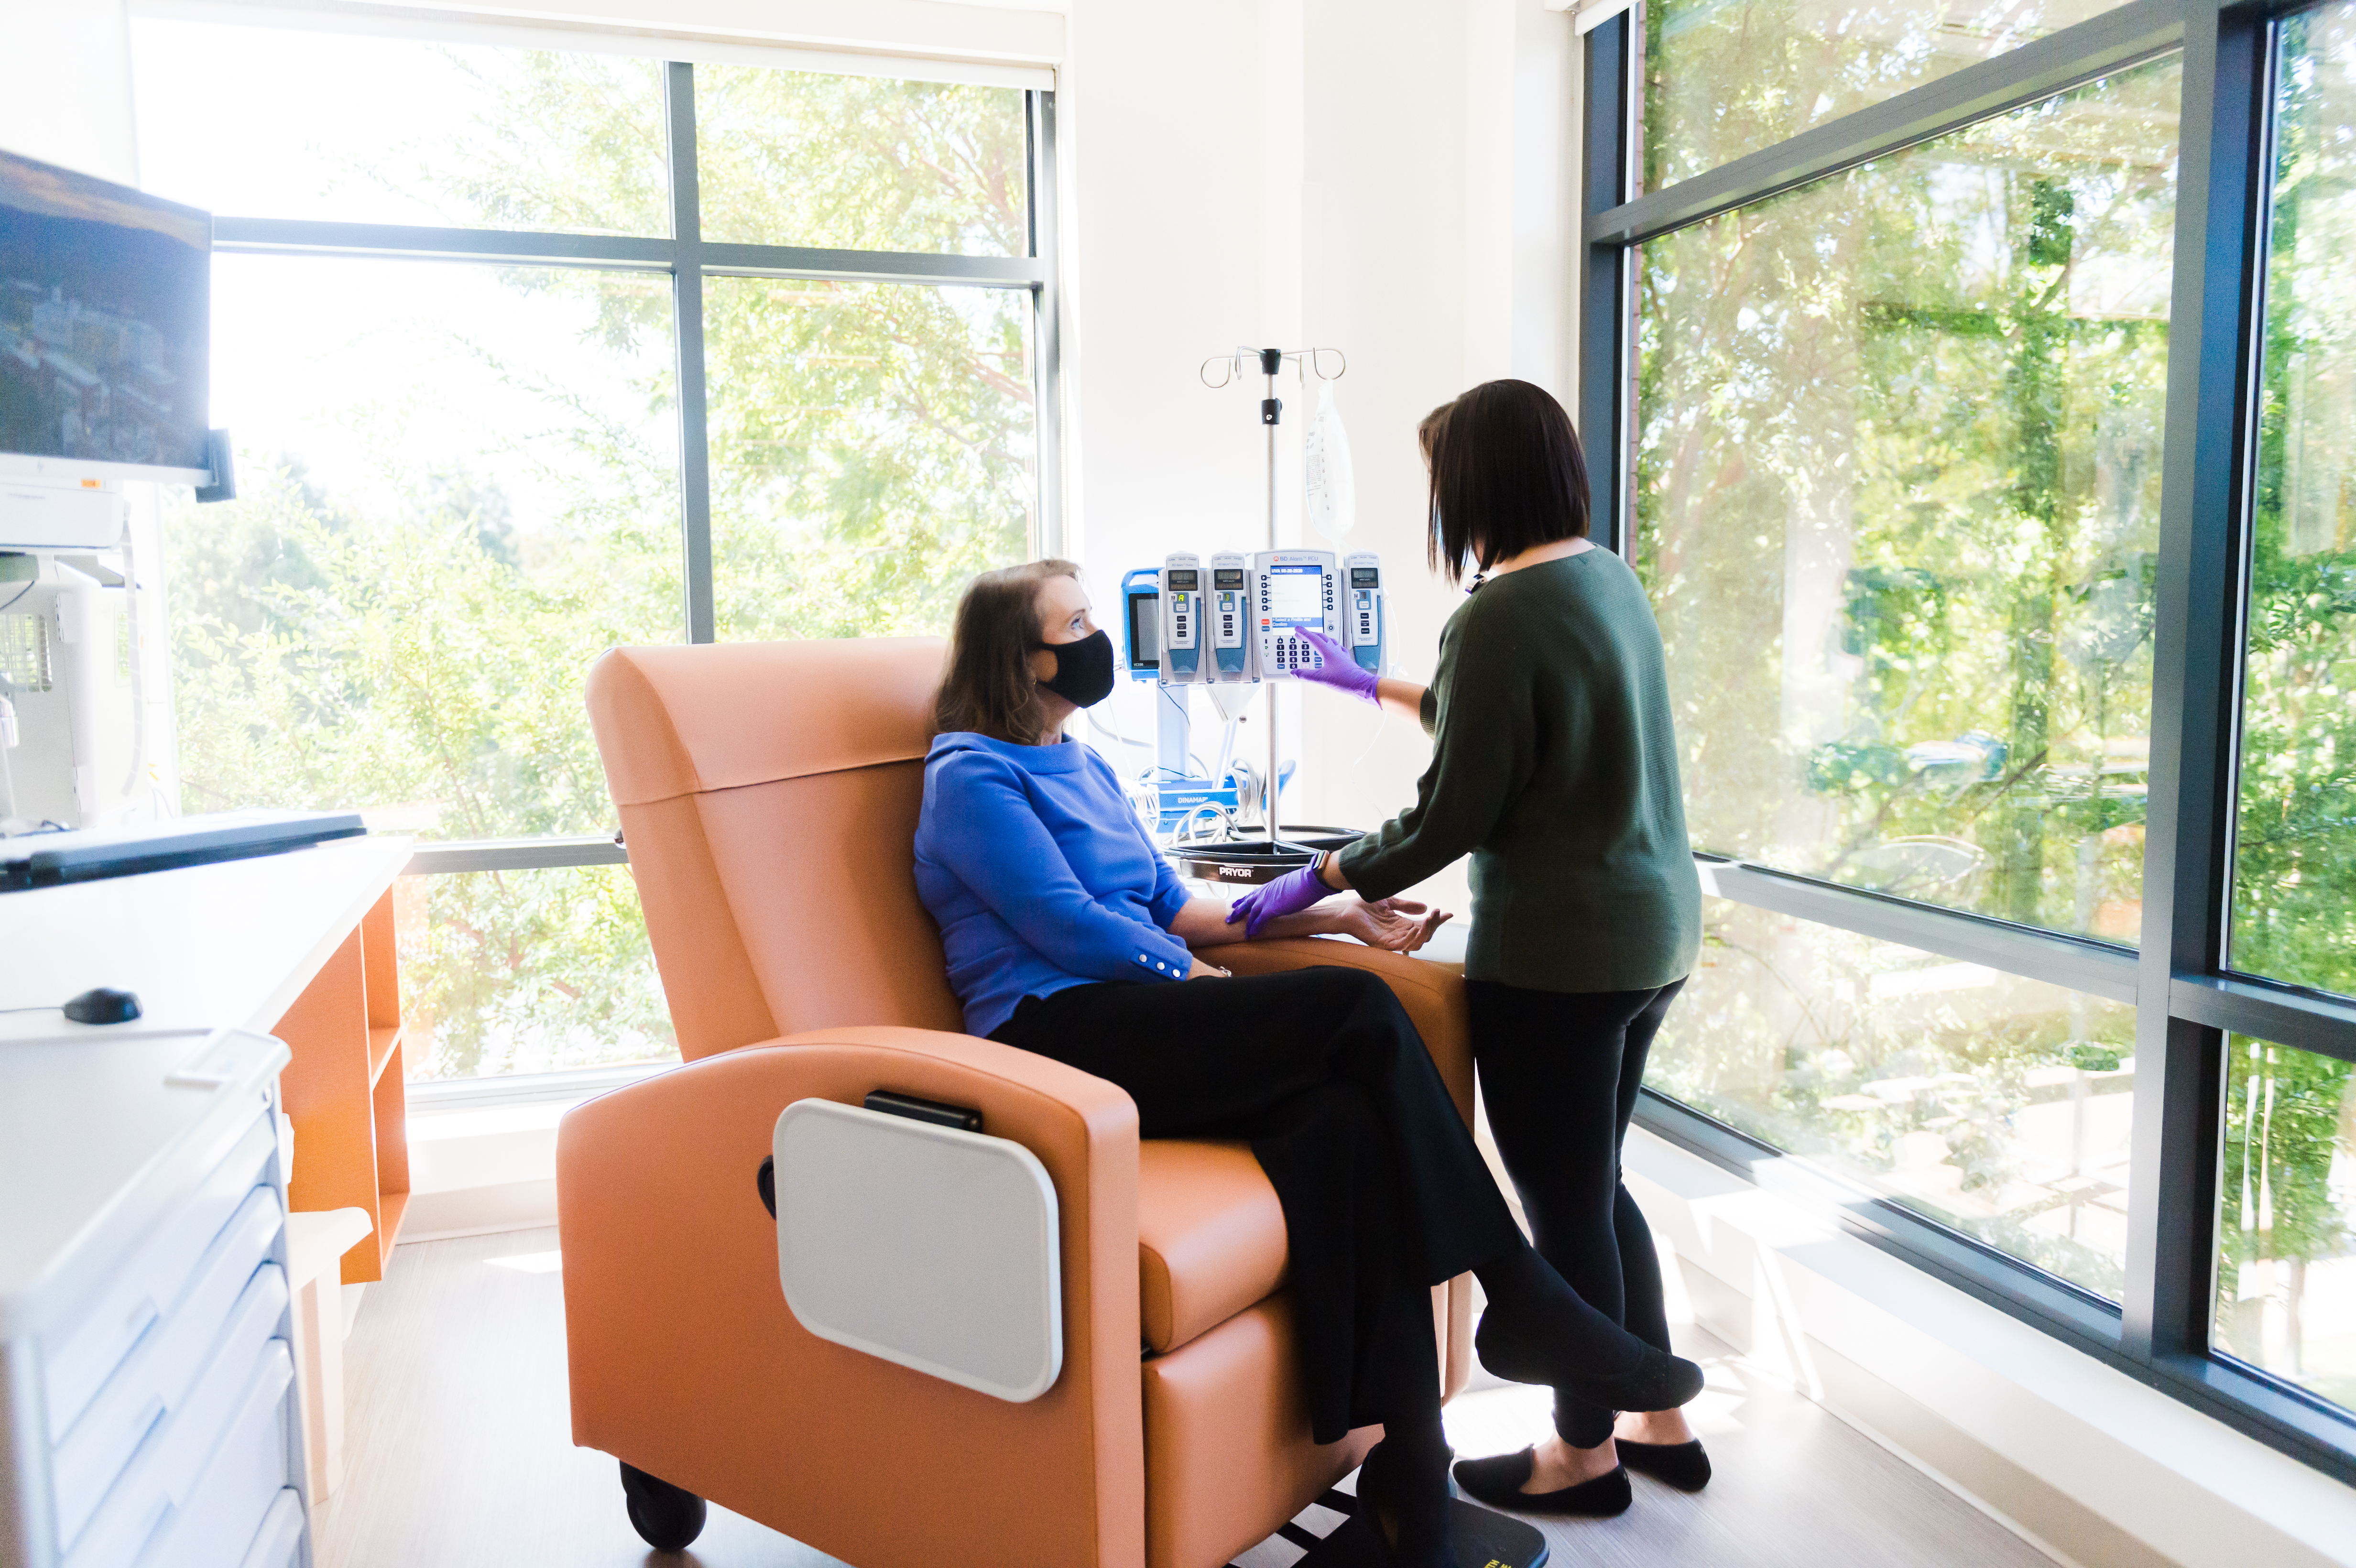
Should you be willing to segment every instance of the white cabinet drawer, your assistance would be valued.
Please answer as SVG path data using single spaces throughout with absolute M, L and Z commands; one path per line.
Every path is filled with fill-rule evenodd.
M 145 1435 L 185 1404 L 201 1372 L 226 1347 L 226 1328 L 270 1253 L 284 1221 L 274 1188 L 254 1188 L 198 1266 L 194 1282 L 167 1318 L 151 1327 L 57 1447 L 53 1463 L 59 1540 L 73 1542 Z M 278 1332 L 274 1315 L 252 1338 L 257 1342 Z
M 184 1404 L 149 1431 L 125 1470 L 108 1491 L 87 1527 L 67 1550 L 65 1568 L 127 1568 L 156 1530 L 177 1512 L 184 1512 L 195 1494 L 198 1477 L 257 1385 L 273 1382 L 282 1392 L 292 1377 L 292 1361 L 284 1340 L 273 1338 L 288 1301 L 282 1272 L 273 1264 L 260 1270 L 240 1301 L 220 1344 Z
M 273 1502 L 288 1486 L 293 1445 L 288 1427 L 293 1366 L 283 1341 L 273 1340 L 260 1379 L 249 1387 L 229 1428 L 183 1498 L 134 1561 L 138 1568 L 239 1568 Z
M 280 1490 L 237 1568 L 301 1568 L 300 1554 L 303 1539 L 304 1515 L 300 1495 L 291 1488 Z
M 276 1145 L 275 1126 L 266 1113 L 241 1137 L 230 1154 L 133 1254 L 73 1332 L 47 1347 L 44 1358 L 48 1441 L 58 1444 L 145 1332 L 178 1305 L 210 1245 L 262 1179 Z

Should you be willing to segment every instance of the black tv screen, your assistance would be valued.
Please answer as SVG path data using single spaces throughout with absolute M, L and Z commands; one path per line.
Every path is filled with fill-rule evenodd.
M 210 216 L 200 210 L 157 199 L 131 188 L 0 152 L 0 453 L 185 469 L 207 468 Z

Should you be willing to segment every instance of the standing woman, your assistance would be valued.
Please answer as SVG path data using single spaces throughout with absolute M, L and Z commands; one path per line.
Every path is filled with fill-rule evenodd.
M 1492 1129 L 1543 1255 L 1581 1296 L 1656 1349 L 1670 1348 L 1658 1262 L 1645 1221 L 1621 1180 L 1620 1157 L 1650 1044 L 1699 953 L 1700 891 L 1687 837 L 1660 634 L 1640 581 L 1620 557 L 1589 541 L 1590 494 L 1581 449 L 1565 411 L 1547 391 L 1523 380 L 1480 385 L 1425 420 L 1420 432 L 1430 477 L 1430 559 L 1454 583 L 1477 562 L 1473 589 L 1445 626 L 1430 688 L 1362 670 L 1339 645 L 1312 635 L 1325 664 L 1301 677 L 1418 716 L 1435 745 L 1414 805 L 1387 825 L 1240 900 L 1230 915 L 1251 930 L 1345 888 L 1376 901 L 1419 882 L 1469 852 L 1473 899 L 1466 963 L 1472 1044 Z M 1610 1516 L 1630 1506 L 1629 1467 L 1691 1490 L 1708 1482 L 1708 1461 L 1678 1410 L 1617 1413 L 1557 1383 L 1554 1437 L 1528 1450 L 1457 1465 L 1458 1482 L 1484 1502 L 1527 1510 Z

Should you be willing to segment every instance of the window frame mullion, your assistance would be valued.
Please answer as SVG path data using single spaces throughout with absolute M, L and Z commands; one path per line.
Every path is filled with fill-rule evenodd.
M 1034 556 L 1061 557 L 1067 551 L 1063 479 L 1063 385 L 1060 366 L 1060 210 L 1058 181 L 1056 100 L 1053 90 L 1032 90 L 1026 93 L 1031 250 L 1038 278 L 1032 289 L 1033 315 L 1032 357 L 1033 365 L 1036 529 L 1031 543 Z
M 712 550 L 703 294 L 704 256 L 701 230 L 693 71 L 690 61 L 665 62 L 665 112 L 673 246 L 672 260 L 681 494 L 683 610 L 688 643 L 707 644 L 717 640 Z
M 1634 319 L 1634 248 L 1614 239 L 1588 237 L 1581 240 L 1579 284 L 1578 429 L 1590 468 L 1590 536 L 1598 545 L 1627 559 L 1633 547 Z M 1635 57 L 1638 42 L 1636 8 L 1633 5 L 1601 23 L 1586 35 L 1583 59 L 1582 228 L 1625 203 L 1633 187 L 1636 115 L 1641 103 Z
M 2138 1093 L 2131 1139 L 2125 1341 L 2129 1354 L 2150 1365 L 2209 1357 L 2222 1125 L 2222 1034 L 2172 1011 L 2169 988 L 2176 974 L 2212 975 L 2222 966 L 2233 805 L 2239 677 L 2254 453 L 2257 341 L 2262 315 L 2272 25 L 2261 17 L 2204 8 L 2188 19 L 2184 47 L 2169 360 L 2155 599 L 2150 790 L 2147 810 L 2137 1028 Z

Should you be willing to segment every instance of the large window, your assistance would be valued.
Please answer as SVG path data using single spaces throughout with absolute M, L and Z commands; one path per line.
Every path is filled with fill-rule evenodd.
M 2150 691 L 2151 571 L 2158 522 L 2180 64 L 2170 58 L 1652 240 L 1642 251 L 1635 562 L 1651 590 L 1669 648 L 1691 831 L 1697 848 L 2033 924 L 2134 942 L 2138 924 Z
M 1052 99 L 1025 86 L 685 63 L 620 55 L 139 17 L 133 37 L 143 172 L 149 188 L 216 212 L 214 410 L 238 443 L 239 500 L 168 508 L 166 526 L 181 799 L 186 809 L 353 806 L 425 840 L 402 905 L 412 1076 L 443 1080 L 660 1059 L 676 1051 L 581 697 L 588 664 L 615 644 L 942 632 L 960 581 L 1052 540 L 1047 274 Z
M 1640 1118 L 1654 1130 L 1748 1172 L 1770 1166 L 1863 1233 L 2292 1454 L 2356 1480 L 2356 4 L 2228 7 L 2212 0 L 1817 5 L 1767 0 L 1642 0 L 1598 21 L 1584 6 L 1588 75 L 1580 407 L 1602 536 L 1647 582 L 1667 647 L 1690 823 L 1712 898 L 1703 962 L 1658 1041 Z
M 2342 4 L 2286 20 L 2277 80 L 2278 151 L 2271 194 L 2273 242 L 2268 272 L 2235 860 L 2232 959 L 2238 970 L 2356 995 L 2356 8 Z

